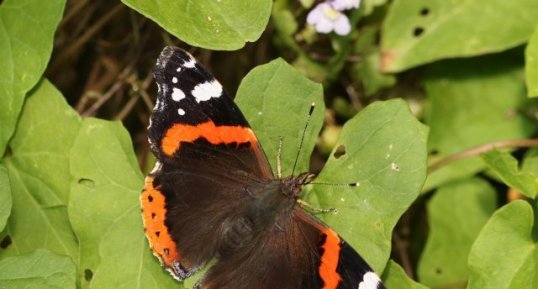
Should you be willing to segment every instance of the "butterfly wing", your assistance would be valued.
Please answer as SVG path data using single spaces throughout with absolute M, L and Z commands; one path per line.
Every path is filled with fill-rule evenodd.
M 142 211 L 146 235 L 154 253 L 175 278 L 181 280 L 189 276 L 215 255 L 225 220 L 240 211 L 245 204 L 241 199 L 249 197 L 245 189 L 249 183 L 274 178 L 264 153 L 248 123 L 240 111 L 218 82 L 188 53 L 178 48 L 166 47 L 161 53 L 154 71 L 158 89 L 156 105 L 150 119 L 148 135 L 152 151 L 158 160 L 153 171 L 147 176 L 141 197 Z
M 300 208 L 296 208 L 289 220 L 284 214 L 280 220 L 272 229 L 261 235 L 257 242 L 245 250 L 221 260 L 209 270 L 198 286 L 199 289 L 265 288 L 296 289 L 380 289 L 385 288 L 378 277 L 357 252 L 350 247 L 343 239 L 331 229 L 318 221 Z

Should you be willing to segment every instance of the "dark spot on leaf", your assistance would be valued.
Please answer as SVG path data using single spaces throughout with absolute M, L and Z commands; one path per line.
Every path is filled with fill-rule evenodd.
M 435 272 L 437 273 L 435 274 L 442 274 L 442 269 L 440 268 L 436 268 Z
M 345 155 L 346 151 L 346 149 L 344 145 L 340 145 L 336 150 L 333 155 L 337 159 L 344 155 Z
M 91 281 L 93 277 L 93 273 L 92 270 L 88 269 L 85 269 L 84 272 L 84 279 L 89 282 L 90 281 Z
M 164 251 L 165 255 L 169 255 L 169 249 L 168 248 L 164 248 Z
M 425 16 L 429 15 L 430 11 L 428 7 L 425 7 L 420 10 L 420 14 L 421 16 Z
M 153 214 L 152 212 L 151 217 L 153 220 L 156 216 L 156 214 L 154 213 Z
M 151 202 L 153 201 L 153 197 L 150 195 L 148 195 L 148 201 Z
M 95 181 L 90 179 L 84 178 L 80 178 L 78 181 L 79 184 L 91 189 L 95 188 Z
M 413 35 L 416 37 L 418 37 L 424 33 L 424 28 L 420 27 L 416 27 L 413 32 Z
M 158 238 L 160 235 L 160 231 L 156 231 L 155 233 Z
M 12 244 L 12 241 L 9 235 L 6 235 L 0 242 L 0 247 L 1 249 L 5 249 L 10 245 Z

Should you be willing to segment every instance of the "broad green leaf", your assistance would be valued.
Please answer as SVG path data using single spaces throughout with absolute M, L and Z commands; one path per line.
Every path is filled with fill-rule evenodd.
M 500 289 L 535 288 L 538 283 L 538 252 L 536 246 L 536 231 L 533 236 L 534 217 L 533 208 L 525 201 L 519 200 L 510 203 L 498 210 L 491 218 L 480 233 L 471 250 L 468 262 L 471 273 L 467 289 Z
M 12 204 L 11 187 L 9 181 L 8 173 L 6 168 L 0 163 L 0 232 L 3 230 L 7 222 L 7 220 L 11 212 Z
M 421 282 L 433 288 L 449 287 L 454 289 L 465 288 L 469 273 L 467 266 L 467 258 L 472 245 L 480 231 L 496 208 L 497 203 L 495 190 L 485 181 L 478 178 L 470 178 L 444 185 L 439 188 L 427 205 L 427 211 L 429 219 L 429 235 L 423 252 L 418 265 L 418 275 Z
M 12 244 L 5 250 L 0 250 L 0 256 L 22 254 L 40 248 L 45 248 L 57 253 L 70 256 L 76 261 L 78 253 L 78 245 L 67 217 L 67 205 L 69 190 L 69 151 L 80 125 L 80 118 L 69 106 L 59 92 L 47 80 L 42 80 L 26 101 L 16 132 L 10 144 L 11 153 L 5 160 L 5 164 L 8 170 L 13 200 L 13 208 L 6 229 L 2 234 L 11 236 Z
M 188 44 L 209 49 L 222 50 L 235 50 L 244 46 L 246 42 L 253 42 L 257 40 L 265 29 L 271 12 L 272 0 L 251 0 L 247 1 L 227 0 L 158 0 L 154 1 L 136 0 L 121 0 L 128 6 L 154 21 L 166 30 Z
M 382 278 L 384 280 L 384 284 L 387 288 L 394 289 L 426 289 L 429 288 L 422 284 L 416 282 L 407 276 L 407 275 L 401 266 L 395 262 L 390 259 L 383 273 Z
M 521 109 L 527 100 L 523 80 L 523 72 L 520 63 L 520 54 L 504 53 L 499 55 L 495 55 L 471 59 L 446 61 L 431 66 L 424 84 L 427 96 L 427 102 L 425 114 L 425 122 L 431 129 L 428 142 L 428 149 L 440 158 L 497 140 L 518 139 L 525 138 L 531 135 L 536 125 L 525 116 Z M 436 171 L 429 175 L 424 190 L 428 190 L 449 180 L 468 176 L 484 168 L 483 162 L 479 158 L 476 157 L 460 161 Z
M 142 176 L 133 151 L 131 139 L 121 123 L 104 121 L 95 119 L 85 119 L 70 153 L 70 160 L 72 180 L 71 187 L 71 196 L 68 209 L 70 219 L 80 245 L 80 274 L 93 276 L 82 281 L 82 288 L 172 288 L 176 282 L 161 267 L 158 261 L 151 253 L 144 235 L 140 210 L 139 195 L 143 185 Z
M 498 175 L 502 181 L 510 187 L 514 188 L 528 197 L 533 198 L 535 197 L 538 189 L 536 178 L 533 174 L 526 172 L 520 171 L 518 167 L 518 161 L 510 153 L 496 150 L 493 150 L 480 155 L 488 167 L 490 169 Z
M 15 289 L 19 288 L 32 289 L 63 289 L 76 288 L 75 277 L 76 277 L 75 266 L 69 257 L 57 255 L 49 251 L 40 249 L 28 254 L 0 259 L 0 288 L 5 289 Z
M 460 0 L 448 1 L 444 0 L 416 1 L 396 0 L 392 4 L 384 22 L 382 37 L 382 48 L 383 62 L 382 67 L 383 71 L 398 72 L 419 65 L 446 58 L 467 57 L 502 51 L 520 45 L 528 40 L 538 22 L 538 1 L 532 0 Z
M 4 0 L 0 6 L 0 59 L 2 59 L 2 67 L 0 71 L 0 115 L 0 156 L 4 155 L 7 144 L 15 130 L 26 93 L 38 82 L 46 67 L 52 51 L 52 44 L 54 33 L 62 16 L 66 0 Z
M 538 97 L 538 29 L 535 30 L 527 45 L 525 52 L 525 63 L 526 81 L 528 90 L 527 92 L 529 97 Z
M 282 171 L 284 176 L 290 175 L 296 158 L 299 153 L 299 161 L 295 173 L 307 171 L 310 157 L 323 122 L 324 112 L 323 92 L 321 85 L 310 81 L 280 58 L 269 63 L 255 68 L 244 78 L 238 90 L 236 102 L 249 121 L 261 143 L 276 175 L 276 159 L 279 143 L 279 137 L 283 137 L 282 158 Z M 316 105 L 309 122 L 309 112 L 312 102 Z M 301 150 L 299 151 L 300 140 L 304 133 L 305 138 Z
M 307 193 L 308 201 L 322 208 L 336 208 L 339 213 L 319 215 L 325 221 L 348 241 L 369 263 L 378 273 L 383 268 L 390 254 L 392 230 L 400 217 L 416 198 L 426 177 L 426 150 L 427 128 L 415 119 L 409 110 L 407 103 L 401 100 L 372 103 L 345 124 L 336 146 L 316 181 L 321 182 L 341 184 L 357 183 L 357 187 L 313 185 L 313 192 Z

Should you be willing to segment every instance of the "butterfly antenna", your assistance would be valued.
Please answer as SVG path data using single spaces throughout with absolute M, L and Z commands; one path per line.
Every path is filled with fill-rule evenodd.
M 313 112 L 315 107 L 315 102 L 312 102 L 311 105 L 307 120 L 304 128 L 299 146 L 297 155 L 292 169 L 292 173 L 291 175 L 293 176 L 297 165 L 300 154 L 303 144 L 305 138 L 306 130 L 308 127 Z
M 308 184 L 315 185 L 319 185 L 334 186 L 338 186 L 343 187 L 341 186 L 350 187 L 359 187 L 360 185 L 360 183 L 359 182 L 353 183 L 336 183 L 318 182 L 311 182 Z
M 280 179 L 282 178 L 282 174 L 281 157 L 283 140 L 283 136 L 280 136 L 279 139 L 279 144 L 277 154 L 277 160 L 276 158 L 277 164 L 277 178 Z

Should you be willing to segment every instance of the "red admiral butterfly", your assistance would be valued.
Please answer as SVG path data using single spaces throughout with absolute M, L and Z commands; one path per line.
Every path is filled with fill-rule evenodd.
M 185 280 L 212 259 L 218 259 L 197 284 L 197 288 L 277 288 L 281 289 L 312 288 L 367 289 L 384 288 L 379 278 L 356 251 L 351 248 L 338 234 L 296 204 L 303 186 L 312 180 L 313 175 L 305 173 L 280 179 L 275 178 L 262 148 L 244 116 L 219 83 L 189 54 L 180 48 L 166 47 L 158 58 L 154 74 L 158 88 L 158 95 L 148 130 L 151 149 L 159 161 L 146 179 L 141 200 L 145 232 L 153 252 L 176 280 Z

